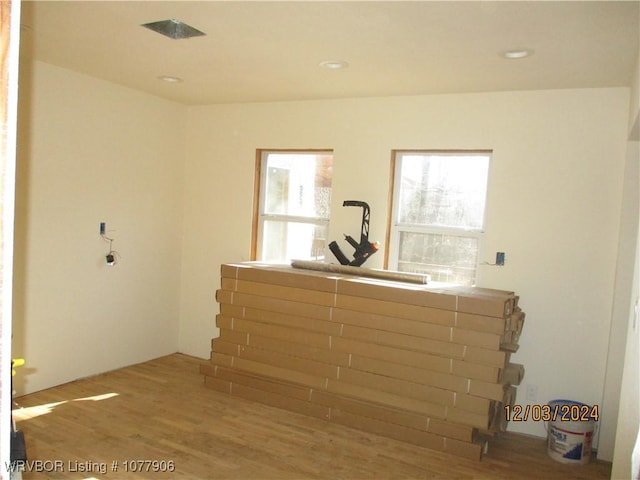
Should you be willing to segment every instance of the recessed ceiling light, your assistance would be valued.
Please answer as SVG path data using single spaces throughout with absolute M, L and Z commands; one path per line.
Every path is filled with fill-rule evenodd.
M 179 83 L 183 81 L 183 79 L 179 77 L 165 75 L 161 75 L 163 76 L 156 77 L 160 80 L 170 83 Z
M 320 63 L 319 66 L 323 68 L 334 70 L 347 68 L 349 65 L 346 61 L 338 60 L 328 60 Z
M 193 37 L 206 35 L 205 33 L 179 20 L 173 19 L 166 20 L 142 24 L 141 26 L 161 34 L 175 40 L 178 39 L 184 39 Z
M 527 57 L 533 54 L 533 51 L 529 49 L 515 49 L 511 50 L 505 51 L 500 54 L 501 56 L 507 59 L 519 59 Z

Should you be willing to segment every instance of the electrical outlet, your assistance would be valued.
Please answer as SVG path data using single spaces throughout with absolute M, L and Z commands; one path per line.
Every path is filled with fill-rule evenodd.
M 100 222 L 100 227 L 99 225 L 100 231 L 100 235 L 105 235 L 106 231 L 106 223 L 104 222 Z
M 530 402 L 536 402 L 538 397 L 538 386 L 533 384 L 528 384 L 526 388 L 526 400 Z
M 496 265 L 501 266 L 503 266 L 505 263 L 505 253 L 503 252 L 497 252 L 496 255 Z

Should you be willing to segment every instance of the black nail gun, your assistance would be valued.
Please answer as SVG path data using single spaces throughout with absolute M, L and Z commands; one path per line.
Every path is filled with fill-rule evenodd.
M 363 208 L 361 235 L 359 244 L 353 237 L 345 234 L 345 239 L 355 250 L 353 260 L 349 260 L 341 250 L 336 241 L 332 241 L 328 247 L 342 265 L 356 266 L 360 266 L 372 255 L 378 250 L 378 244 L 375 242 L 370 242 L 368 238 L 369 232 L 370 206 L 365 202 L 353 200 L 347 200 L 343 202 L 343 206 L 355 206 Z

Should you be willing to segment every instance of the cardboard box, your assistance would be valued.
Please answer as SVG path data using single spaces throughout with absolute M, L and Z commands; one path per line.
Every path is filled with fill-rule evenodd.
M 493 366 L 479 364 L 458 360 L 452 360 L 452 368 L 451 373 L 456 376 L 471 379 L 475 379 L 488 382 L 499 383 L 500 373 L 500 368 Z
M 375 419 L 364 417 L 340 410 L 336 409 L 331 411 L 331 421 L 350 427 L 410 443 L 423 447 L 441 451 L 444 451 L 444 437 L 430 433 L 417 430 L 385 422 Z
M 497 296 L 482 296 L 476 293 L 470 293 L 469 295 L 458 295 L 457 311 L 474 314 L 489 316 L 493 317 L 504 318 L 512 313 L 514 304 L 514 300 L 513 295 Z
M 237 383 L 232 383 L 231 395 L 238 396 L 253 401 L 294 412 L 309 416 L 326 420 L 330 419 L 330 412 L 328 408 L 310 402 L 302 401 L 292 397 L 279 395 L 261 390 Z
M 458 424 L 470 426 L 482 429 L 488 429 L 490 421 L 488 412 L 485 414 L 479 414 L 454 408 L 451 408 L 446 411 L 445 420 Z
M 456 344 L 468 345 L 469 346 L 474 346 L 491 350 L 499 350 L 501 342 L 501 335 L 465 329 L 454 327 L 452 330 L 452 336 L 451 341 Z
M 233 278 L 233 279 L 237 278 L 237 275 L 238 265 L 232 264 L 222 264 L 221 267 L 221 277 L 224 278 Z
M 237 357 L 257 362 L 300 372 L 318 377 L 337 379 L 339 367 L 306 359 L 293 357 L 287 354 L 279 353 L 267 350 L 264 350 L 250 346 L 239 346 L 239 353 Z
M 512 386 L 508 386 L 505 391 L 505 396 L 503 402 L 496 402 L 495 414 L 491 421 L 489 429 L 490 432 L 504 432 L 507 430 L 508 424 L 507 414 L 505 408 L 506 406 L 513 407 L 516 400 L 516 388 Z
M 220 304 L 233 304 L 233 291 L 229 290 L 225 290 L 219 289 L 217 291 L 216 289 L 215 297 L 216 301 Z
M 406 350 L 402 348 L 374 344 L 363 342 L 353 339 L 338 337 L 332 337 L 331 342 L 331 349 L 355 355 L 359 355 L 368 358 L 381 360 L 398 364 L 420 368 L 437 372 L 450 373 L 452 360 L 448 358 L 417 351 Z
M 456 317 L 455 326 L 459 328 L 501 335 L 506 331 L 506 319 L 504 318 L 492 317 L 462 312 L 457 312 Z
M 266 283 L 277 285 L 293 287 L 333 293 L 337 291 L 336 282 L 342 275 L 336 274 L 327 275 L 322 272 L 318 272 L 307 270 L 294 269 L 288 266 L 262 265 L 255 263 L 246 263 L 244 264 L 233 264 L 230 269 L 222 269 L 223 277 L 235 278 L 242 280 Z M 235 268 L 234 274 L 231 272 Z
M 338 379 L 342 382 L 360 386 L 405 397 L 441 405 L 454 405 L 454 396 L 453 392 L 438 388 L 429 385 L 417 383 L 365 371 L 348 368 L 344 368 L 340 370 Z
M 289 355 L 296 357 L 307 359 L 338 366 L 348 366 L 350 362 L 350 354 L 348 353 L 291 342 L 281 340 L 252 334 L 249 341 L 249 345 L 266 350 L 277 352 L 285 352 Z
M 479 461 L 481 460 L 482 454 L 486 441 L 468 442 L 464 442 L 450 438 L 445 438 L 445 444 L 444 451 L 447 453 L 472 460 Z
M 214 377 L 215 376 L 205 376 L 204 381 L 205 386 L 216 391 L 227 394 L 231 394 L 231 383 Z
M 252 308 L 293 315 L 303 317 L 308 317 L 323 320 L 329 320 L 331 316 L 331 307 L 327 306 L 315 305 L 285 300 L 277 298 L 266 297 L 236 292 L 232 292 L 222 291 L 225 298 L 231 294 L 231 299 L 227 303 L 242 306 L 246 308 Z
M 256 309 L 246 307 L 242 318 L 259 322 L 286 326 L 301 329 L 309 330 L 332 335 L 340 335 L 341 329 L 341 324 L 333 322 L 296 315 L 292 315 L 276 312 Z
M 384 376 L 383 378 L 401 379 L 406 381 L 423 385 L 435 387 L 430 393 L 436 403 L 440 403 L 454 405 L 454 392 L 459 392 L 466 393 L 468 386 L 468 380 L 464 378 L 454 376 L 447 373 L 436 372 L 419 368 L 402 365 L 381 360 L 372 359 L 353 354 L 351 364 L 351 369 L 372 373 Z M 343 368 L 340 379 L 344 379 L 345 370 Z
M 483 415 L 489 415 L 495 402 L 489 399 L 471 395 L 472 394 L 462 394 L 456 393 L 453 405 L 455 409 Z
M 515 304 L 515 294 L 513 291 L 473 286 L 451 285 L 453 286 L 445 286 L 444 289 L 454 292 L 459 296 L 470 296 L 468 295 L 493 298 L 506 299 L 511 299 Z
M 232 330 L 233 328 L 233 317 L 229 317 L 225 315 L 221 314 L 217 314 L 219 315 L 216 315 L 216 326 L 220 329 Z
M 504 406 L 502 402 L 496 402 L 493 404 L 493 408 L 490 414 L 490 422 L 488 430 L 477 430 L 486 435 L 493 435 L 499 431 L 499 422 L 501 421 L 500 416 L 505 417 Z
M 521 334 L 524 325 L 525 317 L 525 313 L 518 308 L 507 318 L 507 322 L 506 329 L 515 333 L 518 335 Z
M 224 328 L 220 328 L 220 336 L 219 338 L 227 342 L 236 344 L 241 345 L 247 345 L 249 336 L 246 332 L 240 332 L 231 330 Z
M 249 343 L 251 335 L 256 335 L 297 343 L 330 349 L 331 345 L 331 337 L 328 335 L 305 330 L 257 322 L 241 319 L 234 319 L 233 327 L 234 331 L 246 332 L 249 336 Z
M 512 386 L 507 386 L 505 390 L 505 395 L 503 400 L 503 404 L 506 406 L 510 406 L 511 407 L 515 404 L 517 397 L 517 391 L 516 387 Z
M 344 278 L 337 281 L 337 293 L 347 295 L 404 304 L 415 305 L 454 311 L 456 307 L 456 297 L 445 290 L 422 285 L 367 278 Z
M 505 393 L 505 386 L 500 384 L 491 383 L 479 381 L 474 379 L 469 381 L 469 390 L 468 392 L 470 395 L 498 401 L 502 401 L 504 397 Z
M 202 375 L 209 376 L 215 376 L 215 373 L 217 366 L 209 361 L 205 363 L 201 363 L 199 367 L 199 370 Z
M 292 287 L 240 280 L 233 280 L 235 283 L 235 288 L 231 287 L 235 291 L 248 294 L 305 303 L 317 305 L 333 306 L 335 299 L 335 293 Z M 223 289 L 225 287 L 223 282 Z
M 293 370 L 259 362 L 239 357 L 234 357 L 233 365 L 221 365 L 227 367 L 233 366 L 236 369 L 264 376 L 273 379 L 296 383 L 300 385 L 308 386 L 313 388 L 324 389 L 327 382 L 325 378 Z M 216 359 L 215 363 L 219 363 Z
M 456 312 L 452 311 L 420 306 L 403 304 L 354 296 L 342 295 L 337 295 L 336 300 L 336 307 L 347 310 L 351 310 L 413 320 L 422 321 L 433 324 L 449 326 L 454 326 Z
M 385 422 L 404 426 L 410 428 L 464 441 L 472 441 L 474 429 L 469 427 L 431 418 L 426 416 L 361 400 L 353 399 L 325 392 L 313 390 L 311 401 L 331 407 L 332 411 L 337 410 L 354 414 L 363 417 L 375 419 Z
M 303 386 L 292 383 L 279 382 L 271 380 L 268 380 L 263 377 L 246 373 L 231 369 L 220 367 L 216 371 L 216 378 L 230 382 L 233 384 L 241 384 L 259 390 L 297 399 L 303 401 L 310 401 L 312 388 Z
M 427 431 L 444 437 L 447 439 L 455 439 L 466 442 L 470 442 L 473 441 L 475 429 L 472 427 L 460 425 L 450 422 L 431 418 L 429 421 Z
M 211 363 L 217 366 L 231 367 L 234 365 L 234 361 L 236 357 L 220 353 L 215 352 L 211 352 L 210 359 Z
M 464 346 L 446 342 L 434 340 L 391 332 L 349 325 L 344 325 L 342 331 L 342 337 L 359 340 L 380 345 L 385 345 L 398 347 L 410 350 L 420 351 L 444 357 L 462 359 L 464 352 Z
M 524 365 L 515 363 L 508 363 L 505 367 L 501 372 L 500 378 L 498 383 L 505 385 L 519 385 L 524 377 L 525 370 L 524 369 Z
M 327 383 L 326 391 L 337 394 L 357 399 L 369 401 L 387 406 L 442 419 L 445 419 L 446 413 L 446 406 L 431 403 L 405 397 L 398 395 L 344 382 L 329 379 Z
M 237 279 L 221 278 L 221 290 L 230 291 L 235 291 L 237 290 L 236 285 L 237 287 Z
M 461 288 L 467 291 L 470 291 L 479 295 L 486 296 L 492 296 L 506 298 L 512 298 L 515 302 L 515 292 L 508 290 L 496 289 L 484 287 L 470 287 L 464 286 L 459 288 Z
M 515 353 L 519 350 L 519 345 L 515 343 L 502 343 L 500 347 L 502 351 L 510 353 Z
M 238 344 L 229 342 L 224 339 L 219 337 L 212 340 L 212 352 L 219 353 L 231 356 L 237 356 L 240 351 L 240 347 Z
M 464 353 L 463 359 L 468 362 L 497 367 L 502 369 L 506 365 L 507 359 L 507 354 L 503 351 L 496 351 L 484 349 L 477 347 L 466 347 Z
M 220 303 L 219 306 L 220 314 L 230 317 L 244 318 L 244 307 L 236 305 L 232 305 L 227 303 Z
M 356 414 L 364 417 L 377 419 L 396 424 L 405 426 L 419 430 L 427 431 L 427 425 L 429 422 L 429 417 L 395 408 L 392 408 L 363 400 L 358 400 L 318 390 L 312 390 L 311 395 L 311 402 L 327 406 L 331 408 Z
M 435 324 L 431 324 L 424 321 L 420 321 L 403 319 L 391 316 L 378 315 L 373 313 L 363 312 L 333 308 L 331 321 L 340 324 L 350 325 L 397 333 L 443 341 L 450 341 L 452 336 L 452 327 Z

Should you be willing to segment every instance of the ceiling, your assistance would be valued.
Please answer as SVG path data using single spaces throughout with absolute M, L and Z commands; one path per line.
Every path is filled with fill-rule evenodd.
M 21 59 L 31 58 L 94 76 L 174 101 L 194 105 L 237 102 L 255 102 L 446 93 L 629 86 L 638 57 L 640 1 L 496 1 L 288 1 L 223 1 L 22 1 Z M 205 32 L 206 36 L 175 40 L 141 27 L 142 23 L 175 18 Z M 511 49 L 530 49 L 534 55 L 519 59 L 505 59 L 499 54 Z M 318 65 L 327 60 L 348 61 L 348 69 L 325 69 Z M 171 83 L 157 79 L 163 75 L 180 77 L 183 82 Z

